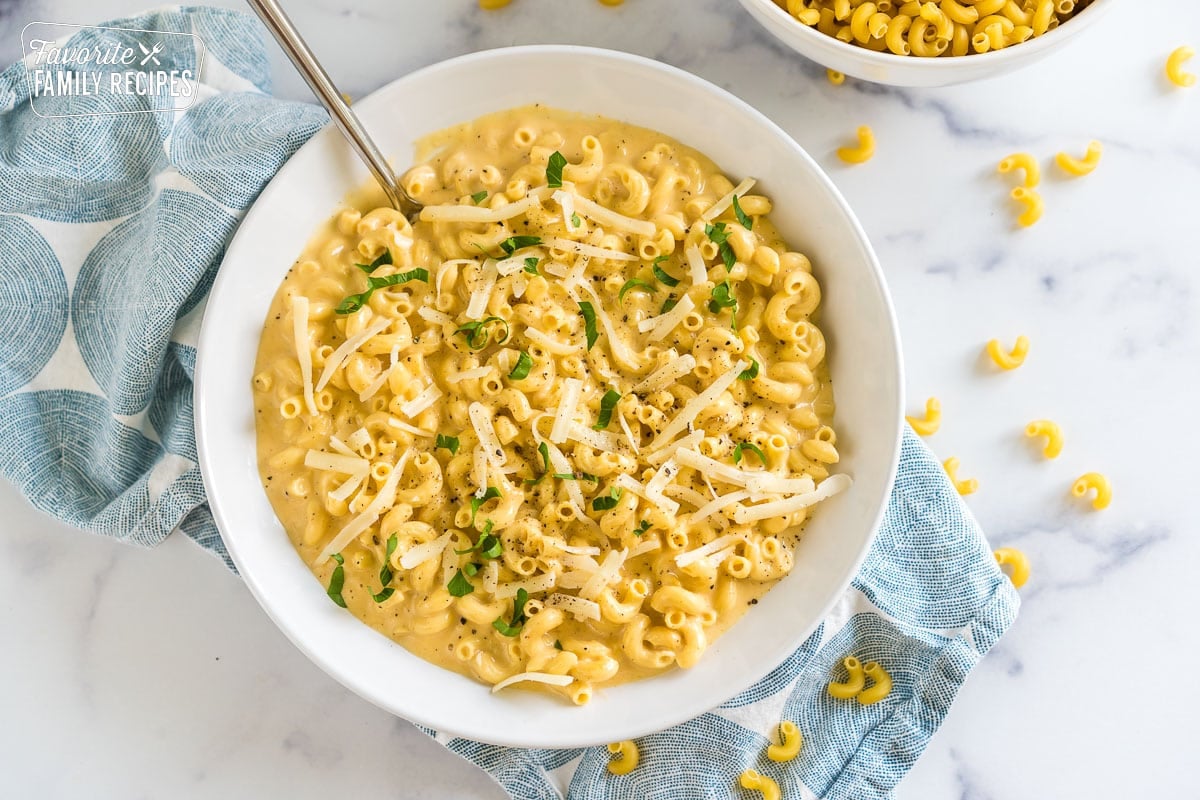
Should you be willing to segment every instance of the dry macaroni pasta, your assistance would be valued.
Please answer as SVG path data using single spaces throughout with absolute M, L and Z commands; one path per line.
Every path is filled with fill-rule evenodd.
M 831 473 L 839 459 L 824 335 L 814 321 L 822 295 L 807 258 L 787 247 L 769 221 L 772 202 L 748 179 L 735 186 L 704 156 L 660 134 L 596 118 L 529 108 L 497 114 L 431 137 L 402 183 L 425 207 L 415 225 L 374 198 L 345 208 L 315 237 L 284 281 L 268 313 L 254 379 L 261 477 L 291 541 L 337 603 L 422 657 L 501 689 L 521 683 L 585 704 L 597 687 L 694 664 L 712 640 L 792 567 L 795 539 L 812 506 L 848 486 L 848 477 Z
M 801 23 L 844 42 L 880 52 L 919 57 L 960 56 L 1005 48 L 1042 35 L 1067 21 L 1089 4 L 1090 0 L 948 0 L 934 1 L 866 0 L 774 0 L 777 4 Z

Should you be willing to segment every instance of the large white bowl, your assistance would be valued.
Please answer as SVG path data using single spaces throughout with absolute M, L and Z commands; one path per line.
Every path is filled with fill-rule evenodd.
M 939 87 L 995 77 L 1032 64 L 1073 39 L 1093 24 L 1114 4 L 1115 0 L 1095 0 L 1075 17 L 1044 35 L 1018 45 L 991 52 L 957 57 L 924 58 L 872 51 L 846 43 L 799 22 L 771 0 L 740 0 L 743 7 L 774 36 L 797 52 L 826 67 L 866 81 L 904 87 Z
M 361 118 L 399 165 L 409 163 L 417 137 L 490 112 L 533 103 L 597 114 L 659 130 L 710 155 L 734 180 L 753 174 L 776 203 L 773 218 L 790 243 L 810 256 L 825 292 L 822 326 L 828 336 L 843 470 L 854 477 L 853 488 L 821 506 L 796 554 L 796 569 L 705 654 L 696 668 L 600 691 L 585 708 L 524 690 L 490 694 L 487 687 L 425 662 L 332 604 L 291 545 L 259 485 L 250 379 L 266 309 L 292 261 L 345 194 L 369 178 L 335 130 L 327 127 L 297 153 L 263 192 L 231 244 L 211 294 L 202 330 L 196 377 L 196 423 L 201 465 L 214 514 L 234 561 L 263 609 L 300 649 L 342 684 L 394 714 L 453 734 L 498 744 L 546 747 L 586 746 L 643 735 L 701 714 L 757 681 L 801 644 L 847 587 L 870 545 L 895 475 L 901 430 L 901 360 L 896 322 L 880 268 L 863 230 L 838 192 L 812 159 L 777 126 L 738 99 L 690 74 L 639 57 L 589 48 L 555 46 L 502 49 L 455 58 L 395 81 L 355 105 Z

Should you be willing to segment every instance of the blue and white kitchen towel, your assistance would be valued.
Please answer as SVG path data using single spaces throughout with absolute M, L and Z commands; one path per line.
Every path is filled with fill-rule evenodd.
M 0 72 L 0 471 L 38 508 L 86 530 L 150 547 L 178 529 L 230 563 L 207 506 L 196 458 L 191 397 L 196 337 L 208 290 L 243 212 L 286 159 L 327 121 L 312 105 L 272 99 L 263 33 L 256 20 L 242 14 L 207 8 L 169 8 L 111 24 L 120 28 L 191 33 L 202 43 L 155 59 L 200 72 L 200 84 L 188 110 L 98 116 L 114 98 L 92 98 L 88 116 L 47 117 L 33 112 L 25 62 Z M 639 740 L 641 763 L 629 776 L 610 775 L 606 749 L 532 750 L 504 748 L 430 734 L 484 769 L 518 800 L 751 797 L 737 786 L 738 773 L 752 767 L 776 779 L 788 799 L 868 800 L 887 797 L 925 747 L 971 669 L 1012 623 L 1020 601 L 997 567 L 981 532 L 926 446 L 909 431 L 904 438 L 899 474 L 877 541 L 847 595 L 804 645 L 758 685 L 690 722 Z M 850 651 L 863 660 L 879 660 L 895 679 L 893 693 L 870 708 L 831 700 L 824 690 L 836 663 Z M 763 752 L 780 719 L 794 720 L 805 737 L 802 754 L 789 764 L 769 762 Z M 154 33 L 122 32 L 123 41 L 152 53 Z M 133 101 L 145 110 L 172 106 L 154 95 Z M 74 35 L 76 44 L 96 34 L 86 29 Z

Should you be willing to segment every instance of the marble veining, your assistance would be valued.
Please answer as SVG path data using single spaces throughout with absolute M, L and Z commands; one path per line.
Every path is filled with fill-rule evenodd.
M 968 503 L 994 544 L 1022 547 L 1034 564 L 1019 620 L 972 676 L 922 760 L 895 794 L 899 800 L 1015 800 L 1106 796 L 1200 798 L 1188 759 L 1161 756 L 1188 750 L 1200 686 L 1168 677 L 1169 698 L 1143 691 L 1151 665 L 1193 663 L 1200 655 L 1192 592 L 1200 550 L 1190 468 L 1200 444 L 1196 410 L 1200 396 L 1200 256 L 1194 242 L 1200 197 L 1200 90 L 1172 90 L 1161 75 L 1166 53 L 1186 42 L 1200 47 L 1200 5 L 1184 0 L 1118 4 L 1106 20 L 1066 50 L 1021 73 L 969 86 L 923 91 L 826 81 L 824 68 L 796 57 L 761 30 L 733 0 L 630 0 L 613 10 L 591 0 L 516 0 L 504 13 L 481 14 L 474 0 L 284 0 L 343 90 L 359 98 L 405 72 L 466 52 L 515 44 L 562 42 L 623 49 L 687 69 L 732 91 L 779 123 L 828 171 L 871 235 L 889 282 L 901 325 L 910 411 L 934 394 L 944 402 L 944 428 L 928 442 L 941 457 L 959 456 L 962 474 L 981 481 Z M 239 580 L 180 536 L 151 553 L 98 539 L 47 521 L 0 484 L 0 627 L 6 646 L 0 665 L 4 791 L 48 797 L 386 797 L 497 800 L 503 794 L 488 777 L 413 728 L 342 689 L 281 636 Z M 33 20 L 91 24 L 142 10 L 146 0 L 0 0 L 0 65 L 20 57 L 19 29 Z M 1046 216 L 1029 231 L 1016 228 L 1010 176 L 996 175 L 996 162 L 1019 149 L 1043 159 Z M 1115 483 L 1114 505 L 1099 513 L 1068 495 L 1073 479 L 1090 470 L 1105 471 Z M 980 354 L 988 338 L 1011 341 L 1023 332 L 1034 343 L 1026 366 L 998 374 Z M 1093 137 L 1106 145 L 1100 168 L 1086 179 L 1066 179 L 1048 162 L 1059 149 L 1079 154 Z M 1062 424 L 1068 444 L 1059 460 L 1046 461 L 1023 433 L 1025 422 L 1046 416 Z M 833 153 L 863 123 L 875 128 L 879 148 L 871 163 L 847 168 Z M 277 94 L 307 99 L 307 91 L 272 46 Z

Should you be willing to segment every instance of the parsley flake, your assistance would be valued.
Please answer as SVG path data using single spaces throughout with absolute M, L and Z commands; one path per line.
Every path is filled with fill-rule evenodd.
M 587 345 L 587 350 L 592 349 L 598 337 L 596 318 L 596 313 L 591 303 L 586 301 L 582 301 L 578 303 L 580 312 L 584 320 Z
M 546 172 L 547 185 L 551 188 L 561 188 L 562 184 L 562 172 L 568 161 L 560 152 L 556 151 L 549 156 Z
M 621 397 L 620 393 L 610 389 L 602 396 L 597 423 L 591 427 L 595 430 L 603 430 L 607 428 L 611 421 L 613 412 Z
M 508 375 L 508 378 L 512 380 L 521 380 L 527 378 L 531 370 L 533 363 L 532 357 L 526 351 L 520 351 L 518 359 L 516 363 Z
M 743 451 L 748 450 L 756 454 L 760 460 L 763 466 L 767 466 L 767 460 L 765 455 L 759 447 L 749 442 L 741 442 L 735 446 L 733 457 L 734 463 L 737 464 L 742 460 L 744 453 Z

